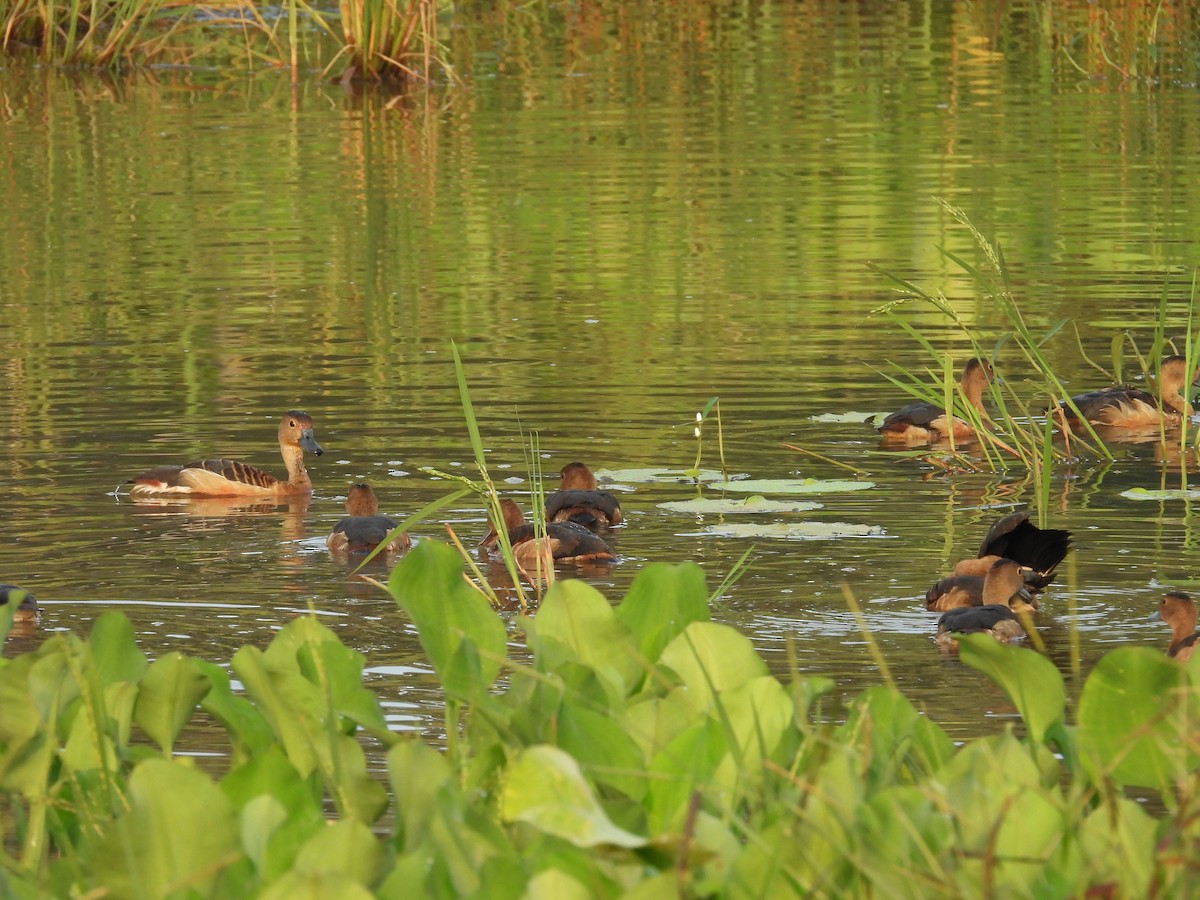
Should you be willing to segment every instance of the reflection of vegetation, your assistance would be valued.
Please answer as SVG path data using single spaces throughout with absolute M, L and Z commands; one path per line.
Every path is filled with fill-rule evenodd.
M 533 619 L 522 619 L 533 661 L 509 659 L 509 634 L 486 600 L 464 581 L 455 552 L 431 539 L 421 543 L 393 570 L 389 589 L 416 626 L 446 697 L 445 752 L 388 731 L 378 699 L 361 685 L 364 660 L 311 617 L 292 621 L 265 650 L 243 646 L 230 662 L 240 693 L 222 667 L 173 652 L 149 662 L 120 613 L 103 614 L 86 640 L 64 633 L 0 666 L 0 787 L 7 802 L 4 878 L 13 895 L 57 894 L 287 896 L 316 891 L 343 896 L 441 896 L 618 895 L 635 888 L 657 895 L 1115 896 L 1181 895 L 1194 880 L 1200 824 L 1195 717 L 1200 711 L 1198 672 L 1147 648 L 1120 648 L 1100 660 L 1082 690 L 1074 725 L 1066 722 L 1064 679 L 1045 657 L 977 635 L 963 637 L 961 658 L 1000 686 L 1023 718 L 1025 738 L 1006 732 L 958 745 L 890 686 L 867 689 L 838 724 L 822 714 L 823 677 L 778 681 L 744 635 L 710 621 L 703 576 L 696 565 L 648 565 L 616 608 L 582 581 L 558 581 Z M 177 752 L 201 709 L 229 739 L 225 773 L 211 775 Z M 372 776 L 363 741 L 386 750 L 387 788 Z M 1157 814 L 1122 795 L 1131 786 L 1157 793 Z

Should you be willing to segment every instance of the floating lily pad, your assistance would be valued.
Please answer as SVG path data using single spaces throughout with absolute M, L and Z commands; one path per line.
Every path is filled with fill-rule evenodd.
M 802 512 L 822 508 L 822 504 L 810 501 L 786 500 L 782 501 L 765 499 L 762 495 L 756 495 L 743 499 L 721 498 L 695 498 L 684 501 L 671 501 L 658 504 L 659 508 L 677 512 L 701 514 L 752 514 Z
M 851 423 L 860 424 L 873 423 L 886 415 L 886 413 L 852 411 L 843 413 L 825 413 L 808 417 L 811 421 L 821 423 Z
M 596 471 L 597 479 L 604 482 L 613 481 L 643 483 L 691 483 L 695 481 L 706 482 L 719 481 L 725 477 L 720 471 L 710 469 L 690 470 L 666 468 L 631 468 L 627 469 L 609 470 L 601 469 Z
M 1141 488 L 1134 488 L 1121 492 L 1120 496 L 1134 500 L 1158 500 L 1181 499 L 1200 499 L 1200 490 L 1192 489 L 1179 489 L 1149 490 Z
M 794 494 L 853 491 L 870 489 L 875 486 L 873 482 L 829 479 L 748 479 L 740 481 L 717 482 L 710 485 L 713 489 L 764 494 Z
M 883 537 L 887 535 L 881 526 L 839 522 L 778 522 L 774 523 L 729 523 L 705 527 L 705 533 L 729 537 L 752 538 L 774 538 L 796 540 L 809 540 L 834 539 L 848 537 Z

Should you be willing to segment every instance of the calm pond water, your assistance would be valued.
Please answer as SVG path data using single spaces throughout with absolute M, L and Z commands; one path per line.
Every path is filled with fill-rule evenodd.
M 997 517 L 1034 499 L 1026 474 L 951 475 L 902 454 L 882 452 L 862 416 L 908 402 L 880 373 L 930 364 L 918 342 L 873 310 L 891 299 L 893 284 L 867 262 L 945 294 L 988 348 L 1006 332 L 1005 317 L 939 250 L 983 264 L 972 236 L 934 198 L 945 198 L 1002 245 L 1017 296 L 1034 332 L 1073 317 L 1088 355 L 1106 363 L 1113 335 L 1126 330 L 1145 348 L 1165 291 L 1172 337 L 1183 334 L 1200 229 L 1200 90 L 1182 71 L 1152 80 L 1087 76 L 1037 45 L 1034 23 L 996 35 L 964 9 L 916 4 L 762 5 L 687 28 L 547 8 L 528 17 L 458 23 L 451 47 L 467 56 L 463 82 L 394 102 L 307 80 L 293 93 L 284 75 L 157 71 L 120 80 L 8 66 L 0 90 L 0 353 L 2 357 L 0 579 L 33 589 L 45 609 L 36 637 L 9 641 L 8 653 L 61 629 L 85 630 L 102 610 L 123 609 L 150 654 L 176 649 L 221 661 L 311 608 L 361 652 L 397 728 L 437 730 L 440 699 L 412 628 L 386 595 L 355 579 L 323 549 L 350 482 L 369 479 L 388 513 L 401 518 L 449 490 L 422 466 L 473 473 L 448 344 L 460 345 L 493 469 L 519 500 L 528 489 L 522 435 L 536 431 L 546 473 L 578 458 L 599 469 L 689 466 L 695 460 L 694 413 L 718 395 L 730 469 L 759 478 L 844 476 L 833 464 L 784 448 L 788 442 L 860 469 L 875 488 L 827 495 L 805 519 L 879 526 L 884 536 L 817 541 L 717 537 L 703 530 L 715 520 L 665 511 L 658 504 L 695 495 L 688 485 L 619 482 L 628 524 L 612 536 L 622 564 L 588 579 L 615 602 L 646 562 L 696 560 L 714 586 L 753 543 L 753 564 L 713 614 L 747 632 L 777 667 L 833 677 L 844 699 L 881 680 L 842 591 L 852 590 L 899 686 L 957 737 L 992 730 L 1012 715 L 1001 693 L 935 647 L 922 595 Z M 1125 643 L 1166 647 L 1167 629 L 1153 617 L 1163 586 L 1196 586 L 1197 517 L 1184 501 L 1128 501 L 1122 490 L 1176 483 L 1148 446 L 1124 446 L 1112 463 L 1086 459 L 1055 472 L 1050 523 L 1075 532 L 1075 547 L 1040 620 L 1049 654 L 1074 683 L 1106 649 Z M 310 462 L 312 501 L 274 509 L 139 506 L 113 490 L 144 467 L 218 454 L 279 470 L 275 424 L 289 407 L 309 411 L 326 454 Z M 1067 328 L 1046 346 L 1061 375 L 1079 390 L 1102 383 Z M 933 344 L 963 360 L 972 352 L 960 329 L 928 307 L 904 314 Z M 437 540 L 446 520 L 469 542 L 485 532 L 481 506 L 465 501 L 415 532 Z M 996 365 L 1012 385 L 1029 375 L 1024 360 L 1001 352 Z M 703 462 L 718 462 L 710 421 Z

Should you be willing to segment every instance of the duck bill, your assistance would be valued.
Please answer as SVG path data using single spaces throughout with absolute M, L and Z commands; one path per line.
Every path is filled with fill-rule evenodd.
M 318 456 L 323 455 L 323 449 L 316 441 L 311 430 L 305 430 L 302 434 L 298 442 L 301 448 Z

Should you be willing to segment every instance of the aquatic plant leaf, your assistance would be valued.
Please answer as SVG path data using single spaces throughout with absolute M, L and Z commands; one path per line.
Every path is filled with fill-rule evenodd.
M 625 723 L 613 716 L 595 712 L 580 703 L 565 703 L 557 716 L 557 746 L 568 753 L 586 769 L 597 784 L 607 785 L 639 801 L 646 793 L 645 760 L 640 749 L 628 732 Z
M 734 751 L 726 755 L 713 778 L 729 790 L 750 790 L 760 784 L 763 778 L 762 761 L 773 755 L 792 721 L 794 706 L 784 686 L 772 674 L 749 680 L 740 686 L 721 695 L 724 712 L 722 720 L 730 730 Z
M 1188 500 L 1200 499 L 1200 490 L 1192 489 L 1148 489 L 1136 487 L 1120 492 L 1119 496 L 1132 500 L 1143 501 L 1155 501 L 1179 499 Z
M 232 658 L 232 668 L 244 685 L 247 694 L 273 730 L 289 760 L 303 776 L 308 776 L 320 764 L 314 744 L 323 742 L 326 732 L 320 716 L 326 705 L 318 689 L 296 671 L 278 671 L 270 668 L 262 651 L 252 645 L 244 645 Z
M 210 689 L 210 683 L 195 661 L 178 652 L 170 652 L 159 657 L 149 666 L 141 680 L 133 713 L 134 719 L 138 725 L 166 754 L 170 755 L 176 738 L 192 716 L 198 703 Z
M 116 681 L 137 681 L 148 667 L 148 660 L 137 645 L 131 623 L 123 613 L 113 610 L 101 614 L 94 622 L 87 641 L 91 656 L 92 669 L 102 686 Z
M 241 857 L 236 838 L 238 831 L 232 804 L 204 773 L 191 766 L 163 759 L 151 759 L 137 766 L 128 780 L 129 808 L 102 836 L 83 847 L 84 871 L 92 888 L 104 888 L 114 896 L 137 897 L 165 897 L 179 892 L 184 885 L 199 896 L 212 896 L 212 887 L 220 872 Z
M 1117 885 L 1113 895 L 1123 897 L 1149 897 L 1155 893 L 1151 887 L 1155 872 L 1154 857 L 1159 823 L 1136 801 L 1120 796 L 1112 796 L 1089 813 L 1079 830 L 1078 839 L 1089 866 L 1092 884 Z M 1174 892 L 1167 885 L 1160 885 L 1160 896 L 1171 896 Z
M 1116 783 L 1168 790 L 1196 764 L 1196 754 L 1188 750 L 1188 726 L 1200 717 L 1200 706 L 1185 669 L 1175 661 L 1147 647 L 1121 647 L 1103 656 L 1087 678 L 1079 701 L 1077 719 L 1077 741 L 1083 763 L 1095 779 L 1112 778 Z
M 622 829 L 611 822 L 573 758 L 558 748 L 547 745 L 538 745 L 521 750 L 508 769 L 500 801 L 502 818 L 507 821 L 522 821 L 548 834 L 559 837 L 579 847 L 593 847 L 606 844 L 632 848 L 644 846 L 646 839 Z
M 840 423 L 867 424 L 887 416 L 888 412 L 874 412 L 848 411 L 843 413 L 826 413 L 808 416 L 809 420 L 814 422 L 835 424 Z
M 435 540 L 422 540 L 393 568 L 388 587 L 395 601 L 412 619 L 417 628 L 421 643 L 449 697 L 468 701 L 482 696 L 495 679 L 506 656 L 507 638 L 505 627 L 485 599 L 463 579 L 463 561 L 451 548 Z
M 677 675 L 687 691 L 671 692 L 696 713 L 707 712 L 715 694 L 731 691 L 751 680 L 767 674 L 766 666 L 748 638 L 729 626 L 703 621 L 692 623 L 663 649 L 659 662 Z
M 355 879 L 339 872 L 304 873 L 293 870 L 255 895 L 257 900 L 327 900 L 332 897 L 338 900 L 374 900 L 375 896 L 370 890 Z
M 547 593 L 536 616 L 526 624 L 539 669 L 548 672 L 555 671 L 567 662 L 581 663 L 595 671 L 613 684 L 618 696 L 625 696 L 644 669 L 637 659 L 637 649 L 629 628 L 617 618 L 611 605 L 595 588 L 577 579 L 564 579 L 556 582 Z
M 751 479 L 731 481 L 721 481 L 709 485 L 710 489 L 763 494 L 796 494 L 842 492 L 867 490 L 875 487 L 874 482 L 849 480 L 802 478 L 800 479 Z
M 855 537 L 883 537 L 887 534 L 881 526 L 839 522 L 777 522 L 773 523 L 723 523 L 706 526 L 703 532 L 719 536 L 739 538 L 769 538 L 793 540 L 822 540 Z
M 657 661 L 663 648 L 693 622 L 709 621 L 708 597 L 703 568 L 691 562 L 681 564 L 655 563 L 648 565 L 639 572 L 616 611 L 616 617 L 634 634 L 642 660 L 652 663 Z
M 375 880 L 382 861 L 382 847 L 373 835 L 369 827 L 360 821 L 345 819 L 330 824 L 313 835 L 297 855 L 295 871 L 310 875 L 326 875 L 341 874 L 366 887 Z
M 1004 644 L 985 634 L 967 634 L 959 637 L 960 657 L 964 663 L 981 672 L 1001 688 L 1018 709 L 1031 739 L 1039 743 L 1044 742 L 1047 731 L 1063 718 L 1066 700 L 1065 687 L 1061 673 L 1050 661 L 1030 649 Z
M 197 665 L 209 682 L 210 688 L 201 701 L 201 707 L 225 728 L 233 747 L 233 762 L 235 766 L 272 746 L 275 740 L 271 727 L 254 705 L 239 694 L 234 694 L 226 669 L 209 662 L 197 660 Z
M 878 686 L 866 689 L 853 701 L 846 721 L 836 732 L 848 748 L 856 748 L 861 757 L 860 767 L 867 773 L 872 784 L 881 785 L 909 782 L 937 770 L 954 755 L 953 743 L 941 728 L 919 713 L 909 700 L 893 688 Z
M 439 792 L 447 785 L 452 792 L 456 790 L 449 764 L 440 752 L 425 744 L 405 741 L 396 745 L 388 752 L 387 763 L 389 783 L 395 800 L 398 823 L 396 831 L 397 846 L 403 853 L 415 849 L 430 831 L 430 822 L 437 813 Z
M 657 504 L 658 508 L 676 512 L 700 514 L 757 514 L 802 512 L 822 508 L 822 504 L 810 501 L 784 501 L 768 500 L 759 494 L 745 499 L 723 498 L 694 498 L 683 501 L 670 501 Z
M 665 467 L 663 468 L 632 468 L 612 470 L 599 469 L 594 473 L 599 481 L 606 482 L 655 483 L 687 483 L 719 481 L 725 478 L 724 474 L 717 470 L 707 469 L 689 470 Z

